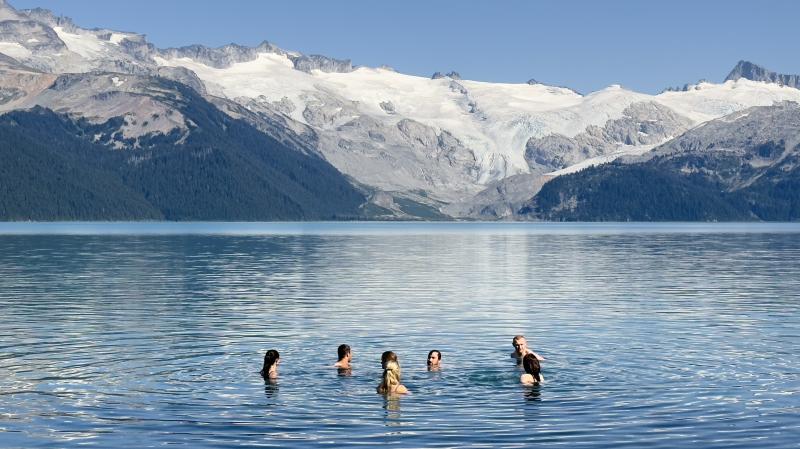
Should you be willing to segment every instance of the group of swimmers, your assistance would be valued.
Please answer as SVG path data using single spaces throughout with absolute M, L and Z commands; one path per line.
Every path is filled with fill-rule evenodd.
M 513 338 L 512 343 L 514 350 L 511 355 L 524 369 L 525 373 L 520 376 L 520 382 L 524 385 L 535 385 L 544 382 L 540 362 L 545 359 L 527 347 L 527 339 L 522 335 L 518 335 Z M 377 392 L 381 394 L 405 394 L 410 391 L 401 382 L 401 370 L 397 355 L 392 351 L 385 351 L 380 358 L 383 371 L 381 383 L 377 386 Z M 264 357 L 263 367 L 260 373 L 267 380 L 278 378 L 278 367 L 280 363 L 280 355 L 277 350 L 272 349 L 267 351 Z M 338 369 L 348 371 L 352 368 L 351 363 L 353 355 L 349 345 L 343 344 L 338 347 L 338 361 L 332 366 Z M 428 353 L 427 366 L 429 371 L 439 371 L 442 366 L 442 353 L 437 350 L 432 350 Z

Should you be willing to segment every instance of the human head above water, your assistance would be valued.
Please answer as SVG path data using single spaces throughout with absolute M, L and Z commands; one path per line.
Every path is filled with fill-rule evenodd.
M 378 392 L 385 394 L 394 392 L 397 387 L 401 385 L 401 370 L 395 353 L 390 351 L 383 352 L 382 361 L 382 366 L 384 369 L 381 383 L 378 388 Z
M 527 343 L 526 339 L 524 335 L 516 335 L 512 340 L 512 344 L 517 351 L 519 352 L 521 346 L 522 347 L 526 347 Z
M 541 369 L 539 361 L 535 355 L 530 353 L 523 357 L 522 365 L 526 373 L 531 375 L 537 382 L 541 382 L 541 377 L 540 373 Z
M 338 347 L 338 360 L 341 361 L 346 357 L 350 355 L 351 353 L 351 349 L 349 345 L 343 344 Z
M 277 363 L 280 358 L 280 355 L 277 350 L 272 349 L 267 351 L 264 357 L 263 367 L 260 373 L 264 376 L 268 375 L 272 367 Z
M 427 360 L 427 365 L 430 366 L 437 366 L 440 364 L 442 356 L 440 351 L 436 350 L 431 350 L 428 355 Z
M 383 368 L 386 369 L 387 363 L 391 361 L 397 363 L 397 355 L 392 351 L 385 351 L 382 355 L 381 359 L 381 363 Z

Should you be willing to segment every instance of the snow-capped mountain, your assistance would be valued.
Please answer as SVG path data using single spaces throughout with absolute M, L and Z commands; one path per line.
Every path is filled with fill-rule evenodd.
M 563 176 L 545 185 L 535 197 L 519 209 L 522 217 L 550 220 L 656 221 L 719 221 L 736 220 L 797 221 L 800 215 L 800 103 L 784 102 L 771 106 L 752 107 L 700 125 L 645 154 Z
M 650 95 L 615 86 L 584 95 L 566 88 L 537 83 L 503 84 L 461 79 L 455 72 L 429 78 L 398 73 L 389 68 L 355 67 L 348 61 L 287 51 L 266 42 L 254 48 L 232 45 L 212 49 L 198 45 L 174 49 L 157 49 L 140 34 L 101 29 L 88 30 L 42 9 L 18 11 L 2 0 L 0 4 L 0 61 L 0 112 L 41 106 L 102 122 L 114 117 L 126 117 L 121 133 L 127 138 L 190 129 L 184 118 L 161 99 L 154 77 L 164 77 L 187 84 L 231 116 L 247 120 L 265 132 L 304 151 L 316 151 L 356 183 L 371 190 L 375 202 L 403 217 L 400 200 L 413 200 L 454 216 L 501 217 L 512 214 L 515 204 L 531 197 L 548 178 L 624 155 L 640 154 L 701 124 L 752 106 L 768 106 L 781 101 L 800 101 L 800 90 L 782 77 L 768 76 L 750 80 L 760 71 L 740 69 L 721 84 L 702 82 L 682 90 Z

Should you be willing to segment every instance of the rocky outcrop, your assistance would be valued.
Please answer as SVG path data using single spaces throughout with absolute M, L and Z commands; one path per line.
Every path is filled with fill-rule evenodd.
M 643 156 L 621 160 L 560 177 L 545 185 L 537 195 L 519 210 L 523 216 L 549 220 L 656 221 L 698 221 L 748 220 L 793 221 L 800 219 L 800 119 L 800 103 L 785 102 L 773 106 L 753 107 L 707 123 L 691 130 Z
M 767 82 L 796 88 L 800 88 L 800 75 L 782 74 L 767 70 L 767 69 L 751 62 L 742 60 L 738 62 L 732 71 L 728 75 L 725 80 L 737 80 L 743 78 L 755 81 Z
M 443 73 L 436 71 L 431 77 L 433 80 L 445 78 L 449 78 L 453 80 L 460 80 L 462 79 L 459 73 L 455 71 L 451 71 L 445 74 L 441 74 Z
M 313 70 L 319 70 L 328 73 L 348 73 L 353 71 L 353 67 L 350 60 L 341 60 L 320 55 L 308 55 L 294 56 L 290 55 L 289 57 L 293 62 L 295 69 L 309 73 Z
M 286 54 L 283 50 L 266 41 L 255 47 L 248 47 L 235 44 L 230 44 L 216 48 L 211 48 L 201 45 L 192 45 L 183 47 L 160 50 L 159 55 L 165 59 L 180 58 L 188 58 L 206 65 L 219 69 L 227 68 L 234 64 L 251 61 L 255 59 L 259 53 L 265 53 Z
M 658 144 L 682 133 L 691 126 L 691 121 L 666 107 L 654 102 L 634 103 L 624 110 L 622 118 L 608 121 L 603 127 L 589 126 L 584 132 L 572 137 L 555 134 L 539 138 L 532 138 L 526 143 L 525 158 L 532 170 L 544 169 L 551 170 L 558 170 L 590 158 L 611 153 L 623 146 L 634 146 Z

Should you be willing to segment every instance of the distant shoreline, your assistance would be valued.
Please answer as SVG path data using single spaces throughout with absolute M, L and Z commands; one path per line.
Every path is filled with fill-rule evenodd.
M 0 222 L 0 236 L 19 235 L 228 235 L 236 236 L 285 235 L 346 235 L 461 234 L 529 234 L 533 235 L 562 234 L 602 235 L 639 234 L 684 234 L 689 233 L 710 234 L 785 233 L 800 233 L 800 222 L 572 222 L 501 222 L 451 221 L 361 221 L 253 222 L 191 222 L 139 221 L 133 222 Z

